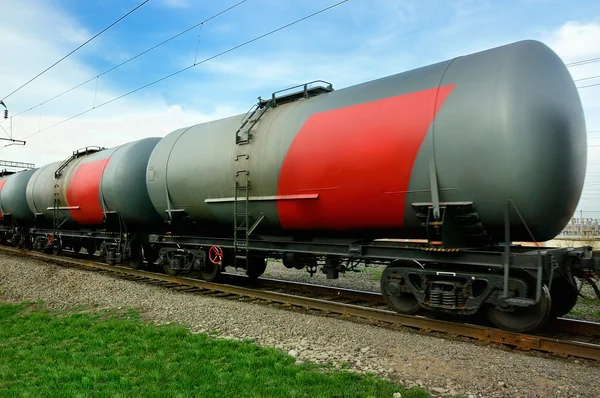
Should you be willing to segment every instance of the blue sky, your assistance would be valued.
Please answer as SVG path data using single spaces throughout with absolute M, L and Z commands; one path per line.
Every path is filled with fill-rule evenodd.
M 169 105 L 177 104 L 187 109 L 210 113 L 222 104 L 236 107 L 249 105 L 257 95 L 267 95 L 273 90 L 314 79 L 325 79 L 333 82 L 335 87 L 341 87 L 443 60 L 458 55 L 522 39 L 542 36 L 555 30 L 568 21 L 591 22 L 600 21 L 600 3 L 592 1 L 417 1 L 352 0 L 321 15 L 200 66 L 139 93 L 136 98 L 159 98 Z M 248 0 L 241 5 L 205 24 L 200 33 L 196 29 L 100 78 L 98 82 L 100 90 L 113 89 L 115 94 L 123 93 L 192 64 L 198 47 L 198 60 L 202 60 L 335 2 L 311 1 L 296 1 Z M 204 2 L 188 0 L 151 0 L 141 8 L 75 54 L 73 58 L 90 69 L 89 78 L 224 9 L 239 2 L 235 0 L 223 2 Z M 55 0 L 49 3 L 54 10 L 70 18 L 73 30 L 79 33 L 70 47 L 75 47 L 76 41 L 91 36 L 134 7 L 142 1 L 91 0 L 87 1 Z M 46 75 L 60 75 L 66 68 L 59 66 Z M 24 1 L 23 8 L 36 2 Z M 37 36 L 40 41 L 49 39 Z M 81 82 L 74 80 L 72 86 Z
M 350 0 L 342 5 L 315 17 L 73 120 L 30 137 L 26 146 L 0 148 L 0 158 L 34 162 L 38 165 L 63 158 L 76 148 L 87 145 L 111 146 L 146 136 L 164 136 L 176 128 L 246 111 L 259 96 L 268 96 L 272 91 L 316 79 L 328 80 L 340 88 L 522 39 L 541 40 L 555 50 L 567 63 L 600 56 L 600 1 L 523 0 L 491 1 L 462 0 L 458 1 Z M 336 2 L 332 0 L 249 0 L 195 30 L 62 97 L 13 120 L 13 137 L 21 138 L 193 63 L 195 58 L 202 60 Z M 4 96 L 140 3 L 143 0 L 23 0 L 16 2 L 0 1 L 0 55 L 0 97 Z M 13 115 L 97 75 L 105 70 L 240 1 L 151 0 L 134 13 L 6 101 Z M 588 181 L 581 206 L 585 211 L 600 210 L 600 165 L 600 148 L 591 147 L 589 155 Z M 579 90 L 586 113 L 588 130 L 600 130 L 600 86 Z M 600 63 L 570 69 L 575 78 L 600 75 Z M 600 144 L 599 132 L 590 134 L 590 145 Z M 600 83 L 599 78 L 584 83 Z

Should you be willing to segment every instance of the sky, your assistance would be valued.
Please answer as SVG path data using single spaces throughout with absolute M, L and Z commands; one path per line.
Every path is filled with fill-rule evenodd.
M 290 27 L 214 58 L 218 54 L 333 4 L 340 0 L 225 0 L 217 2 L 189 0 L 150 0 L 137 10 L 32 82 L 4 100 L 13 118 L 0 123 L 0 134 L 27 141 L 26 145 L 0 147 L 0 159 L 35 163 L 39 166 L 68 157 L 74 149 L 93 145 L 111 147 L 145 137 L 163 137 L 178 128 L 246 112 L 259 96 L 266 97 L 276 90 L 318 79 L 329 81 L 337 89 L 520 40 L 531 39 L 542 41 L 556 52 L 566 64 L 600 57 L 600 2 L 592 0 L 504 0 L 500 1 L 476 0 L 352 0 Z M 143 0 L 0 0 L 0 99 L 13 91 L 141 3 Z M 579 89 L 588 132 L 588 166 L 585 186 L 578 209 L 584 211 L 584 217 L 600 217 L 600 85 Z M 574 79 L 596 78 L 575 82 L 579 86 L 600 83 L 600 62 L 569 68 Z M 204 21 L 202 25 L 109 72 L 104 72 L 157 44 Z M 115 101 L 109 101 L 158 79 L 187 67 L 186 71 Z M 88 80 L 89 82 L 51 101 L 45 101 Z M 87 113 L 60 124 L 56 124 L 90 109 Z M 212 16 L 231 7 L 229 11 L 207 21 Z

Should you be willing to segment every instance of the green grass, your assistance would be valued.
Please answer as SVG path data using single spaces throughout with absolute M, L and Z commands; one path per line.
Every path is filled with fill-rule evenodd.
M 135 311 L 100 313 L 83 308 L 72 311 L 50 312 L 39 303 L 7 304 L 0 303 L 0 396 L 20 397 L 63 396 L 75 397 L 92 396 L 97 397 L 152 396 L 185 397 L 195 396 L 214 397 L 391 397 L 394 392 L 401 392 L 404 398 L 429 397 L 428 393 L 420 389 L 407 390 L 386 380 L 343 371 L 331 371 L 322 366 L 311 364 L 296 365 L 293 358 L 274 349 L 260 347 L 250 342 L 219 339 L 203 334 L 191 334 L 184 326 L 174 325 L 157 326 L 142 322 Z
M 600 300 L 596 297 L 595 293 L 590 285 L 585 282 L 580 292 L 584 296 L 578 298 L 577 302 L 573 309 L 568 314 L 577 317 L 583 317 L 587 319 L 600 319 Z
M 571 310 L 569 314 L 574 316 L 590 318 L 600 319 L 600 302 L 597 298 L 580 297 L 575 307 Z
M 362 270 L 368 275 L 369 275 L 369 279 L 376 281 L 380 281 L 383 273 L 383 269 L 377 268 L 369 268 L 367 267 Z

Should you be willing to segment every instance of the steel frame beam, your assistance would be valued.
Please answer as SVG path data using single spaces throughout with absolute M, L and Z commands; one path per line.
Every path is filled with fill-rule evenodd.
M 540 255 L 544 270 L 551 266 L 553 254 L 563 255 L 568 251 L 575 251 L 583 257 L 589 256 L 591 249 L 587 247 L 575 248 L 545 248 L 539 252 L 536 248 L 514 246 L 510 252 L 507 263 L 505 253 L 497 248 L 485 249 L 435 249 L 425 246 L 409 246 L 403 243 L 389 244 L 395 242 L 342 242 L 338 241 L 306 242 L 285 241 L 263 236 L 264 240 L 253 240 L 249 242 L 248 251 L 254 251 L 284 253 L 297 253 L 321 256 L 337 256 L 355 259 L 388 261 L 397 260 L 413 260 L 432 263 L 441 262 L 448 264 L 481 266 L 502 269 L 508 262 L 511 268 L 517 268 L 534 271 L 538 271 Z M 198 246 L 209 247 L 216 244 L 227 249 L 233 249 L 234 243 L 232 239 L 226 238 L 179 236 L 150 234 L 149 243 L 186 246 Z

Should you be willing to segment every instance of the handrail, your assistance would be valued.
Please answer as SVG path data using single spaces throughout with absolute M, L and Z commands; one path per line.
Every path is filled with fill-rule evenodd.
M 302 84 L 301 84 L 277 91 L 273 92 L 272 97 L 273 98 L 275 98 L 276 94 L 300 87 L 304 87 L 306 92 L 306 90 L 308 85 L 315 83 L 324 83 L 327 85 L 326 88 L 331 90 L 333 88 L 332 84 L 326 81 L 322 80 L 316 80 L 309 82 Z
M 508 202 L 514 208 L 522 222 L 529 234 L 532 240 L 536 245 L 537 250 L 541 255 L 541 251 L 539 248 L 538 243 L 524 218 L 521 214 L 516 205 L 512 199 L 509 199 Z
M 277 99 L 280 98 L 286 97 L 286 95 L 281 96 L 276 95 L 293 89 L 303 87 L 303 97 L 308 99 L 310 90 L 314 90 L 318 87 L 323 89 L 329 92 L 333 91 L 333 87 L 331 83 L 323 80 L 316 80 L 309 82 L 273 92 L 271 98 L 270 103 L 266 103 L 277 107 Z M 318 86 L 309 88 L 308 86 L 315 83 L 324 83 L 326 86 Z M 262 100 L 259 96 L 259 104 L 265 107 L 266 100 Z M 289 96 L 300 93 L 300 90 L 299 92 L 287 94 Z
M 55 177 L 56 179 L 60 178 L 62 172 L 70 162 L 79 157 L 85 155 L 98 152 L 106 149 L 105 147 L 95 146 L 89 146 L 87 147 L 81 148 L 77 150 L 73 151 L 72 156 L 67 159 L 59 166 L 55 172 Z
M 537 241 L 533 235 L 527 223 L 512 199 L 508 199 L 505 214 L 505 253 L 504 276 L 503 294 L 506 299 L 508 296 L 508 285 L 510 262 L 510 212 L 511 206 L 513 207 L 529 234 L 536 247 L 538 254 L 538 264 L 536 286 L 536 303 L 540 301 L 542 288 L 542 264 L 541 260 L 542 254 Z M 551 270 L 553 274 L 553 268 Z M 550 279 L 551 282 L 552 275 Z

